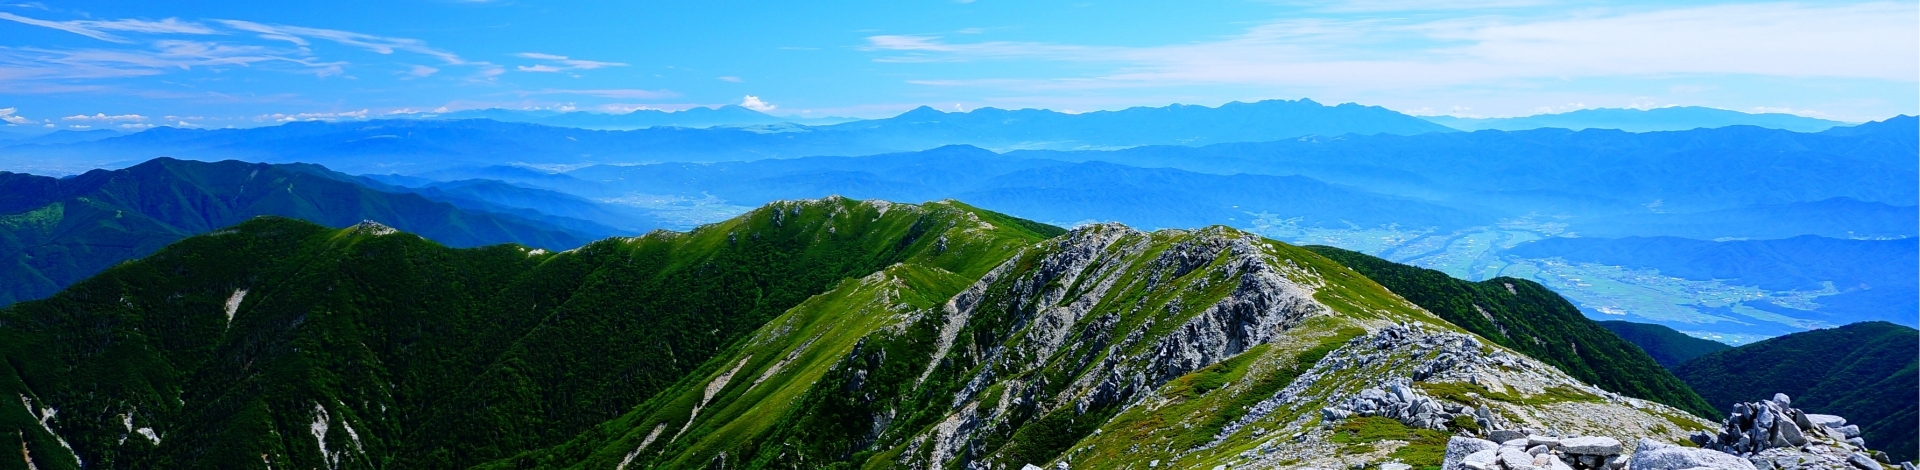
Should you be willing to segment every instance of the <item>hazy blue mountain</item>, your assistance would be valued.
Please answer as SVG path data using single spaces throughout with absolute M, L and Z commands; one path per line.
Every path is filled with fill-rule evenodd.
M 1666 326 L 1661 325 L 1614 320 L 1597 322 L 1602 326 L 1648 353 L 1661 366 L 1672 369 L 1687 361 L 1700 356 L 1732 348 L 1732 346 L 1709 340 L 1692 337 Z
M 1612 129 L 1634 132 L 1675 131 L 1743 125 L 1802 132 L 1817 132 L 1836 127 L 1849 126 L 1849 123 L 1781 113 L 1750 113 L 1706 107 L 1687 106 L 1645 109 L 1599 108 L 1512 118 L 1461 118 L 1449 116 L 1423 116 L 1422 118 L 1451 128 L 1466 131 L 1491 130 L 1524 130 L 1546 128 L 1558 128 L 1575 130 L 1590 129 Z
M 1846 196 L 1816 201 L 1758 205 L 1714 211 L 1681 213 L 1648 212 L 1582 219 L 1574 222 L 1569 229 L 1584 236 L 1613 237 L 1632 235 L 1661 235 L 1703 239 L 1738 238 L 1772 239 L 1806 235 L 1817 235 L 1835 238 L 1879 238 L 1920 236 L 1920 207 L 1861 201 Z
M 1250 103 L 1232 102 L 1216 107 L 1178 105 L 1071 114 L 1047 110 L 982 108 L 966 112 L 949 113 L 923 106 L 891 118 L 860 121 L 824 127 L 837 132 L 857 132 L 899 148 L 924 148 L 931 144 L 963 144 L 1002 149 L 1094 149 L 1157 145 L 1202 145 L 1226 142 L 1268 141 L 1309 135 L 1384 134 L 1412 135 L 1453 130 L 1381 107 L 1352 104 L 1326 106 L 1308 99 L 1292 100 L 1269 100 Z
M 1873 319 L 1915 325 L 1914 312 L 1920 311 L 1920 271 L 1911 260 L 1920 259 L 1920 239 L 1912 238 L 1889 240 L 1850 240 L 1808 236 L 1784 239 L 1716 242 L 1672 237 L 1633 237 L 1617 239 L 1585 238 L 1553 238 L 1522 244 L 1507 251 L 1509 255 L 1530 258 L 1561 258 L 1571 261 L 1654 269 L 1664 275 L 1696 280 L 1720 280 L 1730 284 L 1756 286 L 1770 290 L 1818 291 L 1830 284 L 1839 294 L 1814 298 L 1820 312 L 1834 324 Z M 1745 304 L 1766 310 L 1786 308 L 1756 300 Z
M 606 234 L 607 228 L 589 232 L 563 229 L 517 216 L 468 210 L 415 195 L 383 192 L 348 182 L 347 177 L 309 166 L 254 164 L 232 161 L 213 163 L 158 159 L 121 170 L 98 170 L 64 179 L 0 171 L 0 238 L 0 280 L 0 304 L 45 297 L 70 284 L 126 260 L 139 258 L 184 237 L 208 232 L 261 215 L 293 217 L 339 228 L 371 219 L 455 246 L 476 246 L 510 242 L 556 250 L 571 249 Z
M 1903 116 L 1846 133 L 1803 133 L 1744 126 L 1676 132 L 1634 133 L 1612 130 L 1573 131 L 1558 129 L 1504 132 L 1443 133 L 1302 138 L 1270 142 L 1217 144 L 1200 147 L 1151 146 L 1112 151 L 1015 151 L 1012 156 L 1077 161 L 1097 160 L 1144 167 L 1170 167 L 1205 173 L 1297 174 L 1340 185 L 1482 207 L 1517 215 L 1532 213 L 1596 216 L 1648 212 L 1649 207 L 1671 212 L 1698 212 L 1846 197 L 1861 201 L 1907 206 L 1920 197 L 1920 126 L 1913 117 Z
M 125 135 L 125 133 L 109 129 L 96 129 L 92 130 L 60 130 L 49 133 L 34 135 L 19 134 L 14 136 L 14 140 L 6 145 L 28 145 L 37 144 L 46 145 L 88 142 Z
M 1833 328 L 1796 333 L 1698 357 L 1683 364 L 1673 372 L 1711 403 L 1751 402 L 1771 397 L 1773 393 L 1787 393 L 1796 407 L 1811 413 L 1845 416 L 1850 424 L 1858 424 L 1869 447 L 1886 451 L 1898 461 L 1914 460 L 1920 453 L 1920 430 L 1913 424 L 1920 419 L 1920 398 L 1914 393 L 1920 381 L 1920 330 L 1884 322 L 1864 322 Z
M 790 123 L 816 125 L 835 124 L 854 120 L 849 118 L 799 118 L 774 116 L 736 105 L 729 105 L 716 108 L 698 107 L 673 112 L 649 109 L 640 109 L 625 113 L 569 112 L 558 112 L 547 110 L 518 110 L 494 108 L 458 111 L 446 113 L 414 115 L 415 119 L 438 119 L 447 120 L 470 119 L 487 119 L 505 122 L 519 122 L 592 129 L 635 129 L 659 126 L 670 126 L 699 128 L 719 126 L 741 126 Z
M 1118 221 L 1143 228 L 1192 227 L 1216 224 L 1248 226 L 1257 213 L 1282 218 L 1300 218 L 1300 225 L 1318 227 L 1370 227 L 1392 224 L 1450 229 L 1493 222 L 1491 218 L 1476 212 L 1334 186 L 1307 177 L 1260 175 L 1213 175 L 1166 168 L 1141 168 L 1103 162 L 1072 163 L 1011 157 L 969 146 L 951 146 L 927 151 L 858 157 L 826 157 L 703 164 L 669 164 L 587 167 L 566 174 L 601 186 L 607 195 L 631 192 L 692 196 L 713 195 L 735 205 L 752 206 L 776 200 L 806 198 L 835 193 L 846 197 L 912 201 L 958 199 L 1020 217 L 1063 224 L 1091 221 Z
M 496 180 L 482 179 L 447 181 L 411 181 L 418 184 L 384 184 L 378 181 L 364 181 L 368 186 L 391 192 L 404 192 L 418 194 L 432 200 L 445 202 L 464 208 L 497 213 L 507 213 L 562 226 L 574 230 L 599 236 L 624 235 L 637 235 L 665 225 L 649 213 L 635 208 L 600 203 L 575 195 L 547 189 L 527 187 Z M 578 224 L 583 221 L 591 224 Z
M 954 143 L 993 148 L 1115 148 L 1156 144 L 1190 145 L 1223 142 L 1286 139 L 1309 135 L 1447 132 L 1451 129 L 1381 108 L 1355 105 L 1324 106 L 1307 100 L 1233 103 L 1216 108 L 1183 105 L 1078 114 L 1036 110 L 1009 111 L 987 108 L 965 113 L 944 113 L 923 108 L 892 118 L 813 127 L 788 123 L 743 127 L 654 127 L 624 131 L 604 131 L 492 120 L 386 120 L 343 122 L 300 122 L 265 128 L 205 130 L 158 128 L 125 137 L 73 144 L 0 148 L 0 167 L 49 174 L 123 165 L 159 156 L 201 160 L 231 159 L 277 163 L 306 161 L 353 173 L 421 173 L 457 167 L 517 163 L 535 165 L 575 165 L 597 163 L 696 162 L 735 161 L 827 155 L 861 155 L 929 149 Z

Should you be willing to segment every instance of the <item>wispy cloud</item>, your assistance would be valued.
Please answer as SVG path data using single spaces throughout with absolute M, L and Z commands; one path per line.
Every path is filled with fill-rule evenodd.
M 379 36 L 339 30 L 283 25 L 273 25 L 237 20 L 214 20 L 231 28 L 256 33 L 263 39 L 289 42 L 304 48 L 310 45 L 309 39 L 318 39 L 359 48 L 380 54 L 387 55 L 402 51 L 435 57 L 450 65 L 466 65 L 467 61 L 453 53 L 428 46 L 425 42 L 417 39 Z
M 1414 89 L 1516 80 L 1695 74 L 1741 74 L 1783 77 L 1830 77 L 1912 81 L 1920 74 L 1916 33 L 1910 21 L 1918 10 L 1914 4 L 1878 2 L 1846 5 L 1747 4 L 1632 11 L 1596 11 L 1572 18 L 1534 18 L 1484 17 L 1420 21 L 1401 19 L 1289 19 L 1255 26 L 1234 37 L 1208 42 L 1142 47 L 1023 42 L 958 42 L 935 36 L 884 35 L 868 37 L 864 50 L 877 53 L 873 60 L 883 62 L 1049 61 L 1109 64 L 1105 72 L 1078 76 L 913 80 L 923 85 L 1039 89 L 1142 87 L 1201 84 L 1280 85 Z
M 532 72 L 555 73 L 576 70 L 588 70 L 609 67 L 621 67 L 629 65 L 624 63 L 573 59 L 566 56 L 550 54 L 529 52 L 515 54 L 516 57 L 546 61 L 549 64 L 539 64 L 528 66 L 517 66 L 516 69 L 523 72 Z
M 171 18 L 155 21 L 133 19 L 49 21 L 25 17 L 10 13 L 0 12 L 0 19 L 26 24 L 65 31 L 105 41 L 130 44 L 131 40 L 109 33 L 111 31 L 156 34 L 188 34 L 201 35 L 216 34 L 217 32 L 204 26 Z

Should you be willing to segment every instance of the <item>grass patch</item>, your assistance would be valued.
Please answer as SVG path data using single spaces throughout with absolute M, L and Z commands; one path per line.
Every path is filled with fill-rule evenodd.
M 1372 450 L 1377 443 L 1388 441 L 1401 441 L 1407 443 L 1388 454 L 1393 458 L 1419 469 L 1438 469 L 1443 461 L 1446 444 L 1450 436 L 1444 431 L 1411 428 L 1393 419 L 1382 417 L 1356 417 L 1344 421 L 1336 427 L 1330 441 L 1342 444 L 1341 453 L 1346 454 L 1362 453 Z

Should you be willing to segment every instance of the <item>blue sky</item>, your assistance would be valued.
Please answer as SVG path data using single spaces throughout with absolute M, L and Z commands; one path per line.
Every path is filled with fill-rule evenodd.
M 638 108 L 673 109 L 747 102 L 778 115 L 880 117 L 921 105 L 952 109 L 1033 107 L 1072 111 L 1305 97 L 1326 103 L 1353 101 L 1414 113 L 1493 117 L 1597 107 L 1710 106 L 1736 110 L 1784 112 L 1854 121 L 1916 113 L 1920 105 L 1920 7 L 1913 2 L 1593 2 L 1541 0 L 1159 1 L 853 1 L 823 2 L 481 1 L 415 0 L 135 2 L 111 1 L 20 2 L 0 1 L 0 118 L 15 126 L 109 127 L 258 125 L 288 119 L 379 117 L 390 113 L 492 107 L 625 111 Z

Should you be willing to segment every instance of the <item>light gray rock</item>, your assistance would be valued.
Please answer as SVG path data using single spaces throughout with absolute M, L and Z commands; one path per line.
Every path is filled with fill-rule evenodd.
M 1502 447 L 1499 451 L 1500 462 L 1509 470 L 1539 470 L 1534 464 L 1534 456 L 1512 447 Z
M 1551 450 L 1545 446 L 1541 445 L 1537 445 L 1527 449 L 1527 453 L 1538 456 L 1538 455 L 1550 454 Z
M 1460 462 L 1461 469 L 1480 470 L 1493 470 L 1498 468 L 1499 457 L 1496 449 L 1487 449 L 1467 455 Z
M 1464 462 L 1468 456 L 1477 454 L 1486 451 L 1491 451 L 1498 448 L 1498 444 L 1488 440 L 1456 436 L 1449 439 L 1444 455 L 1442 470 L 1461 470 Z
M 1914 464 L 1910 462 L 1901 462 L 1900 466 L 1902 470 L 1918 470 Z
M 1701 468 L 1719 470 L 1757 470 L 1755 466 L 1746 459 L 1714 450 L 1681 447 L 1650 439 L 1643 439 L 1638 442 L 1637 450 L 1625 466 L 1630 470 L 1681 470 Z
M 1791 405 L 1791 400 L 1789 396 L 1783 393 L 1776 393 L 1773 397 L 1772 401 L 1778 404 L 1782 407 L 1787 407 Z
M 1861 435 L 1858 425 L 1848 425 L 1835 428 L 1838 431 L 1844 436 L 1849 438 L 1858 437 Z
M 1558 447 L 1560 439 L 1555 437 L 1536 435 L 1529 435 L 1527 437 L 1530 446 L 1545 446 L 1550 449 Z
M 1847 439 L 1846 438 L 1846 442 L 1857 447 L 1863 448 L 1867 447 L 1862 437 L 1851 437 Z
M 1782 416 L 1777 418 L 1775 425 L 1775 437 L 1776 441 L 1783 441 L 1786 445 L 1795 446 L 1799 446 L 1807 444 L 1808 440 L 1801 431 L 1798 425 L 1786 416 Z
M 1410 470 L 1413 466 L 1399 462 L 1384 462 L 1379 466 L 1380 470 Z
M 1619 455 L 1623 449 L 1622 445 L 1617 439 L 1601 436 L 1593 436 L 1591 437 L 1577 437 L 1560 440 L 1560 451 L 1570 454 L 1599 455 Z
M 1863 470 L 1882 470 L 1882 466 L 1864 453 L 1855 452 L 1848 456 L 1847 461 L 1851 464 Z
M 1572 467 L 1563 461 L 1557 456 L 1547 455 L 1548 462 L 1546 467 L 1550 470 L 1574 470 Z
M 1812 424 L 1834 428 L 1837 428 L 1846 425 L 1846 419 L 1835 415 L 1815 414 L 1810 413 L 1805 415 Z

